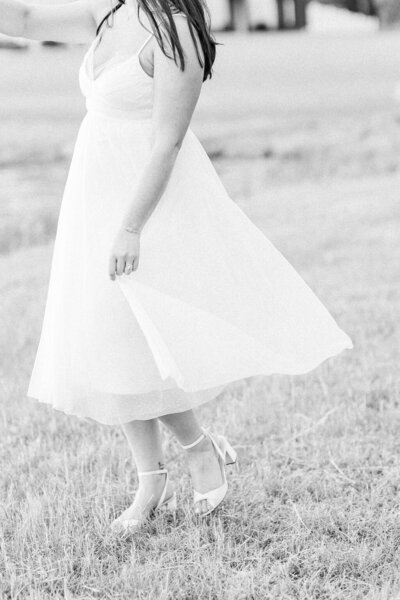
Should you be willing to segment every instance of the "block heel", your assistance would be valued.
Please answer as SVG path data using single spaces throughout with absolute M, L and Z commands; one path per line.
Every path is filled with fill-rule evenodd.
M 180 445 L 185 449 L 193 448 L 206 437 L 209 438 L 213 446 L 219 462 L 223 482 L 221 486 L 205 493 L 201 493 L 196 490 L 193 491 L 193 503 L 195 507 L 201 500 L 206 500 L 209 507 L 205 512 L 199 512 L 199 516 L 204 517 L 212 513 L 223 501 L 228 491 L 228 485 L 225 470 L 225 465 L 235 464 L 237 461 L 237 454 L 227 439 L 223 436 L 213 436 L 207 429 L 202 428 L 203 432 L 195 442 L 187 445 Z

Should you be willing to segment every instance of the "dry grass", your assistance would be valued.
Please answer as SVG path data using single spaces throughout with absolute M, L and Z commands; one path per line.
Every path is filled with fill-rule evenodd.
M 1 419 L 0 597 L 6 599 L 63 599 L 284 600 L 393 600 L 400 598 L 399 439 L 399 353 L 400 273 L 398 267 L 399 212 L 398 203 L 398 173 L 384 167 L 389 156 L 385 144 L 387 130 L 378 124 L 391 121 L 396 128 L 396 112 L 391 105 L 379 107 L 372 105 L 355 123 L 383 132 L 379 143 L 371 142 L 373 168 L 354 151 L 355 172 L 335 171 L 319 175 L 317 157 L 327 138 L 311 137 L 303 114 L 291 121 L 314 158 L 308 164 L 300 159 L 297 173 L 290 177 L 290 160 L 280 160 L 281 170 L 270 171 L 269 157 L 252 161 L 221 156 L 217 165 L 235 198 L 312 286 L 354 341 L 355 347 L 306 376 L 257 378 L 234 384 L 216 401 L 199 410 L 204 424 L 227 434 L 239 453 L 240 469 L 229 472 L 230 492 L 222 509 L 200 527 L 190 512 L 190 487 L 183 456 L 174 439 L 165 434 L 166 461 L 179 491 L 180 508 L 176 516 L 159 517 L 135 537 L 121 539 L 109 530 L 110 521 L 130 500 L 137 481 L 130 455 L 120 430 L 72 418 L 24 398 L 39 334 L 52 248 L 39 242 L 53 231 L 13 244 L 16 229 L 10 226 L 10 247 L 16 248 L 0 257 L 1 321 L 0 353 Z M 23 178 L 9 170 L 9 188 L 23 199 L 35 199 L 43 180 L 31 165 Z M 47 205 L 31 202 L 52 223 L 58 207 L 50 208 L 50 200 L 62 186 L 64 163 L 49 165 L 43 176 L 49 183 Z M 346 117 L 338 100 L 338 112 L 328 125 L 326 115 L 314 115 L 319 127 L 332 128 Z M 294 148 L 291 128 L 282 126 L 276 142 Z M 337 161 L 346 154 L 338 139 Z M 397 145 L 396 129 L 389 134 Z M 21 227 L 30 230 L 24 216 Z M 13 212 L 9 201 L 6 214 Z

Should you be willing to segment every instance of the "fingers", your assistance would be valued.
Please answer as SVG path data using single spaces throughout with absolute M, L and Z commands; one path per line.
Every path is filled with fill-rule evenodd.
M 134 269 L 133 270 L 134 257 L 129 257 L 126 261 L 124 272 L 127 275 L 131 274 L 131 273 Z
M 121 276 L 124 272 L 126 262 L 126 258 L 120 256 L 117 258 L 116 273 L 119 276 Z
M 114 281 L 116 278 L 116 258 L 115 256 L 111 256 L 109 262 L 109 275 L 111 280 Z
M 134 256 L 126 258 L 124 257 L 118 257 L 113 255 L 110 259 L 109 264 L 109 275 L 112 281 L 114 281 L 117 275 L 120 276 L 124 274 L 128 275 L 137 270 L 139 262 L 139 257 L 134 257 Z

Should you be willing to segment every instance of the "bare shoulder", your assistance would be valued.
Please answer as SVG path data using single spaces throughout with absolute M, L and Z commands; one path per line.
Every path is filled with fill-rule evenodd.
M 185 54 L 185 58 L 190 61 L 195 60 L 198 64 L 198 58 L 196 48 L 190 29 L 187 17 L 183 13 L 179 13 L 174 15 L 174 21 L 177 31 L 179 39 Z M 201 46 L 198 35 L 193 26 L 192 31 L 194 36 L 197 43 L 198 49 L 201 54 Z

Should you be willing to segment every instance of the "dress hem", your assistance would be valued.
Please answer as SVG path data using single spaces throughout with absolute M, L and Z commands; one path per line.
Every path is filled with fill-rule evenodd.
M 347 343 L 333 349 L 322 359 L 320 359 L 298 369 L 289 371 L 279 371 L 275 370 L 268 372 L 267 371 L 250 373 L 237 379 L 230 378 L 226 381 L 222 380 L 215 384 L 195 390 L 182 390 L 185 392 L 200 392 L 219 387 L 222 388 L 212 398 L 208 397 L 189 404 L 183 408 L 175 409 L 174 410 L 167 406 L 164 411 L 151 412 L 134 418 L 117 420 L 103 420 L 78 411 L 70 410 L 58 406 L 50 400 L 46 400 L 33 392 L 27 394 L 27 398 L 35 400 L 40 403 L 50 406 L 54 409 L 69 416 L 74 416 L 105 425 L 112 426 L 122 425 L 133 420 L 148 420 L 164 416 L 168 414 L 180 413 L 200 406 L 217 398 L 225 387 L 251 377 L 282 375 L 294 376 L 307 374 L 315 369 L 331 358 L 346 350 L 351 350 L 354 346 L 349 337 Z M 177 389 L 184 389 L 178 387 L 177 385 Z

